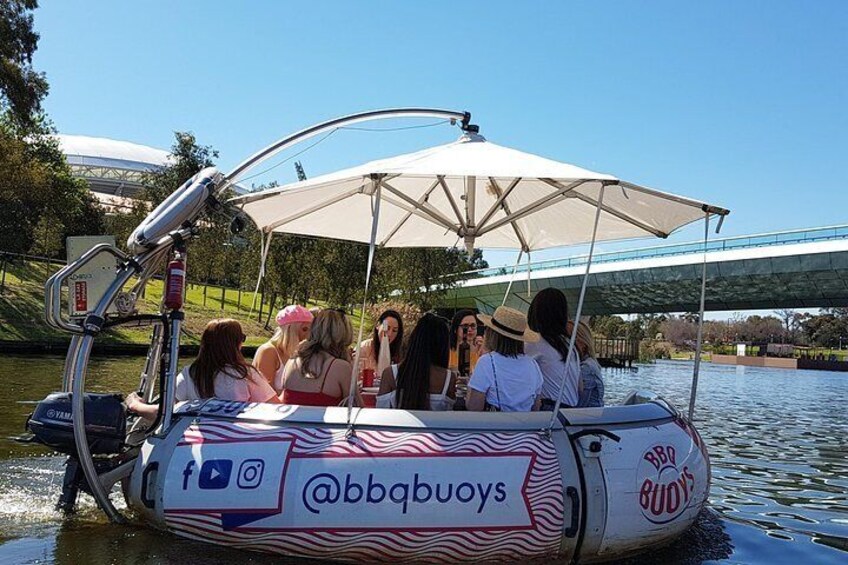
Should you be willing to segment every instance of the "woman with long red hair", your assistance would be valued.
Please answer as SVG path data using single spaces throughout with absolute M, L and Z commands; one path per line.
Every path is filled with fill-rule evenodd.
M 241 347 L 246 338 L 238 321 L 231 319 L 216 319 L 209 322 L 204 330 L 196 359 L 176 376 L 175 398 L 177 402 L 215 397 L 226 400 L 277 403 L 281 402 L 274 390 L 259 372 L 248 364 L 241 352 Z M 155 418 L 157 406 L 143 402 L 136 393 L 131 393 L 126 400 L 127 407 L 132 411 L 149 418 Z

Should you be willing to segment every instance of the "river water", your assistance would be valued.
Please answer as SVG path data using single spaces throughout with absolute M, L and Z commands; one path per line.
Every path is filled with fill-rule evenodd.
M 745 563 L 804 564 L 848 563 L 848 373 L 782 370 L 703 364 L 695 424 L 708 444 L 714 473 L 709 506 L 691 531 L 668 548 L 631 560 L 632 564 L 662 563 Z M 5 438 L 19 434 L 34 402 L 60 386 L 62 358 L 0 357 L 0 563 L 56 563 L 173 564 L 280 563 L 281 559 L 192 542 L 139 526 L 109 525 L 88 497 L 82 496 L 81 512 L 70 520 L 51 510 L 61 487 L 64 459 L 38 447 L 17 444 Z M 688 362 L 662 362 L 640 366 L 637 371 L 606 371 L 607 403 L 618 403 L 631 389 L 648 389 L 660 393 L 680 408 L 687 404 L 692 364 Z M 90 370 L 89 389 L 99 391 L 126 391 L 134 388 L 142 359 L 93 359 Z

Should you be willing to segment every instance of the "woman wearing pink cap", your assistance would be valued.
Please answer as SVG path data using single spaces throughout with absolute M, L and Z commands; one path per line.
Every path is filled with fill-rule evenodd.
M 276 321 L 279 326 L 270 340 L 258 348 L 252 364 L 275 389 L 279 395 L 282 389 L 282 374 L 287 361 L 294 355 L 300 342 L 308 337 L 314 316 L 309 310 L 299 305 L 290 305 L 279 311 L 276 317 Z

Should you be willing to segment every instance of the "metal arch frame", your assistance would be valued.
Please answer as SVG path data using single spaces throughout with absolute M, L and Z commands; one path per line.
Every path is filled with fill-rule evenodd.
M 86 434 L 84 407 L 85 381 L 93 341 L 101 330 L 106 311 L 127 282 L 134 276 L 139 276 L 141 285 L 148 278 L 161 259 L 177 242 L 191 238 L 194 234 L 193 227 L 186 227 L 158 239 L 142 253 L 131 257 L 113 246 L 104 243 L 90 250 L 75 262 L 68 265 L 49 278 L 45 285 L 45 319 L 48 325 L 73 334 L 66 358 L 63 379 L 63 389 L 72 392 L 72 414 L 74 438 L 81 468 L 97 503 L 111 521 L 120 523 L 125 519 L 109 499 L 110 479 L 101 480 L 94 465 Z M 116 276 L 93 310 L 81 324 L 75 324 L 62 318 L 61 288 L 64 281 L 73 273 L 101 253 L 109 253 L 121 262 Z M 469 129 L 470 113 L 435 109 L 402 108 L 359 113 L 328 121 L 302 130 L 277 142 L 255 154 L 242 163 L 215 189 L 218 194 L 235 183 L 236 179 L 245 172 L 285 148 L 332 128 L 373 119 L 404 117 L 439 117 L 460 123 L 463 130 Z M 169 377 L 162 395 L 164 408 L 160 431 L 167 430 L 173 413 L 173 378 L 177 361 L 181 317 L 172 317 L 172 343 L 167 344 L 170 352 Z M 186 218 L 190 223 L 197 218 Z
M 223 183 L 224 187 L 231 186 L 243 175 L 249 170 L 283 150 L 293 145 L 329 130 L 356 123 L 379 119 L 386 119 L 408 117 L 431 117 L 449 119 L 453 122 L 459 122 L 464 132 L 470 127 L 471 113 L 440 109 L 409 107 L 411 108 L 394 108 L 361 112 L 325 121 L 306 128 L 279 140 L 259 151 L 235 167 L 226 177 Z M 248 198 L 241 202 L 251 202 Z

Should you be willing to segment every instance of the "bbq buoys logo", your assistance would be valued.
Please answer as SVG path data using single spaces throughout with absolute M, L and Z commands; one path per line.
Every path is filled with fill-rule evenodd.
M 687 465 L 678 469 L 676 449 L 671 445 L 654 445 L 645 451 L 640 461 L 637 473 L 639 488 L 639 503 L 643 516 L 652 523 L 661 524 L 670 522 L 680 516 L 690 503 L 695 486 L 695 477 Z

